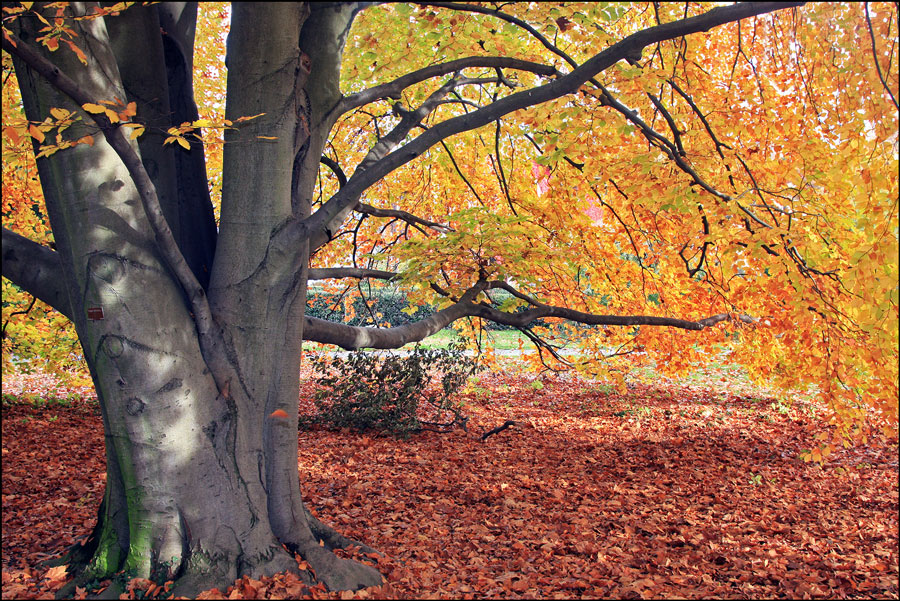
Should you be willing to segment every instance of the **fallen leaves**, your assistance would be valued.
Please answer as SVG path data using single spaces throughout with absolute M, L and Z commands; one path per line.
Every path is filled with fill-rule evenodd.
M 506 373 L 481 378 L 486 394 L 466 396 L 470 432 L 424 433 L 402 442 L 388 437 L 319 431 L 301 431 L 299 466 L 302 489 L 311 511 L 346 534 L 385 553 L 370 557 L 352 549 L 340 555 L 372 563 L 387 577 L 384 586 L 353 592 L 331 592 L 285 573 L 259 579 L 242 578 L 222 590 L 204 591 L 199 599 L 273 598 L 356 599 L 378 598 L 589 597 L 636 598 L 683 597 L 898 598 L 897 444 L 836 451 L 825 466 L 806 464 L 797 457 L 816 434 L 801 404 L 784 414 L 769 400 L 704 382 L 687 385 L 631 385 L 625 397 L 588 381 L 546 378 L 539 403 L 527 378 Z M 3 405 L 3 598 L 50 598 L 66 579 L 64 569 L 36 567 L 90 532 L 103 489 L 102 424 L 95 405 L 81 399 L 70 407 Z M 479 434 L 511 418 L 529 426 L 505 430 L 482 443 Z M 131 598 L 161 593 L 144 580 L 125 593 Z M 310 409 L 313 383 L 308 381 L 300 407 Z

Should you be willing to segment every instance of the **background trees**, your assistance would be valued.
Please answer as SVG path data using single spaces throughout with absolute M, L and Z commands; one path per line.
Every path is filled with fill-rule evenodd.
M 524 328 L 541 350 L 535 361 L 563 364 L 621 385 L 628 367 L 652 360 L 665 372 L 683 371 L 726 348 L 755 375 L 784 386 L 817 385 L 836 418 L 835 442 L 868 436 L 873 427 L 895 426 L 897 417 L 897 124 L 896 9 L 889 5 L 744 5 L 716 8 L 668 5 L 481 6 L 453 2 L 379 6 L 235 6 L 228 46 L 228 90 L 224 116 L 200 116 L 186 73 L 202 69 L 210 80 L 223 70 L 206 48 L 195 55 L 191 9 L 70 6 L 9 7 L 4 49 L 14 56 L 26 114 L 3 124 L 10 157 L 4 177 L 4 275 L 73 319 L 107 417 L 109 488 L 93 548 L 93 569 L 174 570 L 189 584 L 289 567 L 275 541 L 301 552 L 333 588 L 372 583 L 372 574 L 320 553 L 317 538 L 339 547 L 347 542 L 303 511 L 296 479 L 296 431 L 270 419 L 277 410 L 295 416 L 300 337 L 347 347 L 396 347 L 460 321 L 473 333 L 481 318 Z M 410 326 L 386 329 L 355 328 L 304 317 L 307 279 L 318 277 L 397 281 L 414 302 L 436 302 L 439 312 Z M 12 230 L 49 242 L 32 168 L 14 143 L 34 142 L 56 249 L 30 243 Z M 563 361 L 546 338 L 559 330 L 528 329 L 537 318 L 564 329 L 583 353 Z M 223 167 L 206 177 L 201 132 L 206 142 L 224 129 Z M 222 501 L 202 512 L 191 503 L 197 482 L 211 482 Z M 161 439 L 175 424 L 191 433 L 189 458 Z M 248 534 L 248 550 L 223 540 L 215 525 L 224 521 Z M 187 539 L 190 550 L 166 568 L 152 558 L 175 553 Z M 139 500 L 123 495 L 133 481 L 154 494 Z M 135 542 L 132 527 L 149 519 L 153 534 Z M 161 474 L 150 469 L 162 457 L 175 458 Z M 87 312 L 103 308 L 103 321 Z

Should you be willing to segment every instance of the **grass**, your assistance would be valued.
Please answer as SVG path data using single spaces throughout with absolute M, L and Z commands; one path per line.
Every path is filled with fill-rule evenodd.
M 487 330 L 483 342 L 487 345 L 492 345 L 497 350 L 516 350 L 520 349 L 519 342 L 521 340 L 524 348 L 528 349 L 531 342 L 517 330 L 499 330 L 495 331 Z M 450 328 L 446 328 L 418 343 L 420 347 L 426 349 L 447 348 L 452 344 L 458 341 L 458 335 L 456 331 Z M 339 350 L 331 346 L 317 343 L 304 342 L 304 350 Z M 417 343 L 410 343 L 401 348 L 405 350 L 412 350 Z
M 531 344 L 526 337 L 516 330 L 487 330 L 483 342 L 489 345 L 493 345 L 496 350 L 519 350 L 519 343 L 521 340 L 525 349 Z M 457 332 L 450 328 L 445 328 L 439 332 L 425 339 L 419 343 L 422 348 L 432 349 L 433 348 L 446 348 L 458 341 L 458 336 Z M 410 343 L 402 348 L 409 350 L 415 347 L 415 343 Z

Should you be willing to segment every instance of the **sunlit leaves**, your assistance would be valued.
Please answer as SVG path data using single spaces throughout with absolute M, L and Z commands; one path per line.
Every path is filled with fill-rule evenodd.
M 645 48 L 640 61 L 621 61 L 571 95 L 504 116 L 502 121 L 443 141 L 367 190 L 362 200 L 379 208 L 407 211 L 452 229 L 424 228 L 372 218 L 349 218 L 331 243 L 312 258 L 314 266 L 353 265 L 405 270 L 403 283 L 417 300 L 437 300 L 432 283 L 454 296 L 481 277 L 503 279 L 545 302 L 591 312 L 701 318 L 717 312 L 752 316 L 755 321 L 699 334 L 643 329 L 572 330 L 571 338 L 591 361 L 579 365 L 611 379 L 642 361 L 658 361 L 671 373 L 683 372 L 708 353 L 729 351 L 757 377 L 784 386 L 816 385 L 831 405 L 842 435 L 862 437 L 862 418 L 897 423 L 897 163 L 896 64 L 897 12 L 889 3 L 870 3 L 871 29 L 861 5 L 814 3 Z M 340 86 L 349 95 L 425 66 L 465 56 L 504 55 L 536 61 L 566 71 L 610 45 L 642 29 L 704 13 L 704 5 L 513 3 L 483 11 L 400 4 L 371 6 L 360 12 L 347 39 Z M 167 129 L 165 142 L 185 148 L 204 142 L 213 193 L 221 187 L 220 160 L 223 129 L 239 126 L 224 119 L 224 4 L 201 6 L 194 74 L 200 118 Z M 340 118 L 325 150 L 349 175 L 382 135 L 401 120 L 395 104 L 413 110 L 448 78 L 425 81 Z M 516 70 L 466 69 L 461 75 L 483 81 L 460 87 L 421 123 L 426 129 L 551 79 Z M 29 123 L 4 110 L 3 138 L 15 148 L 37 139 L 42 156 L 94 139 L 92 130 L 65 137 L 72 115 L 56 109 L 46 121 Z M 83 108 L 139 136 L 146 126 L 125 113 L 128 107 L 98 99 Z M 48 12 L 42 43 L 58 48 L 74 41 Z M 338 190 L 337 177 L 323 167 L 313 201 L 316 209 Z M 30 8 L 4 7 L 4 20 Z M 36 189 L 22 189 L 18 199 L 36 198 Z M 502 299 L 496 306 L 513 311 L 516 304 Z M 18 158 L 9 170 L 26 165 Z
M 858 436 L 860 419 L 897 421 L 897 114 L 873 64 L 878 59 L 885 74 L 896 37 L 897 11 L 888 4 L 872 5 L 875 58 L 861 6 L 819 3 L 646 48 L 639 64 L 621 62 L 597 77 L 633 117 L 610 109 L 602 91 L 588 84 L 577 94 L 504 117 L 496 136 L 493 126 L 457 136 L 372 188 L 369 199 L 454 222 L 452 234 L 410 232 L 401 254 L 389 253 L 375 223 L 352 224 L 354 236 L 383 259 L 403 257 L 407 282 L 433 301 L 432 280 L 458 294 L 482 272 L 540 292 L 541 301 L 596 311 L 698 317 L 717 311 L 757 316 L 758 322 L 740 325 L 733 339 L 642 329 L 612 341 L 584 330 L 576 336 L 592 358 L 600 357 L 625 344 L 638 344 L 675 374 L 704 359 L 690 348 L 711 351 L 723 342 L 758 377 L 787 387 L 817 383 L 834 410 L 841 435 Z M 385 81 L 413 68 L 467 54 L 505 53 L 565 66 L 533 37 L 499 16 L 426 7 L 387 6 L 363 12 L 349 41 L 344 81 L 349 91 Z M 597 4 L 567 5 L 503 6 L 510 19 L 521 18 L 577 59 L 642 28 L 691 16 L 703 7 Z M 347 164 L 370 143 L 373 123 L 385 129 L 390 110 L 375 104 L 367 114 L 352 115 L 335 131 L 334 145 Z M 556 251 L 522 259 L 527 244 L 489 242 L 482 223 L 460 223 L 447 208 L 463 213 L 476 207 L 493 218 L 496 240 L 519 235 Z M 507 93 L 500 85 L 458 90 L 473 107 L 446 105 L 428 119 L 429 126 Z M 431 81 L 403 95 L 411 107 L 439 83 Z M 373 29 L 395 32 L 396 43 L 376 46 Z M 683 155 L 689 172 L 675 166 L 662 139 Z M 639 355 L 607 362 L 612 366 L 633 363 Z M 896 67 L 886 80 L 896 96 Z M 520 224 L 532 224 L 542 231 L 518 232 Z M 531 168 L 536 163 L 550 169 L 543 177 Z M 663 137 L 647 138 L 642 123 Z M 503 267 L 511 256 L 521 272 Z M 528 74 L 520 74 L 520 83 L 534 85 Z
M 177 127 L 172 127 L 167 130 L 168 136 L 164 141 L 165 144 L 176 143 L 186 149 L 190 149 L 190 143 L 188 138 L 203 142 L 204 138 L 200 131 L 200 128 L 216 129 L 222 130 L 235 129 L 234 124 L 249 121 L 257 118 L 263 115 L 263 113 L 251 116 L 243 116 L 238 118 L 233 122 L 224 118 L 221 122 L 213 122 L 212 120 L 204 118 L 196 120 L 192 122 L 185 122 Z M 271 139 L 278 139 L 259 135 L 258 138 Z

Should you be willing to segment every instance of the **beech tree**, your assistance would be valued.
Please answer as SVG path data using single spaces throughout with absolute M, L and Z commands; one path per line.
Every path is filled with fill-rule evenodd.
M 92 536 L 67 556 L 78 583 L 119 573 L 176 579 L 178 595 L 228 584 L 237 577 L 300 569 L 291 552 L 299 553 L 329 589 L 355 589 L 381 582 L 375 569 L 332 553 L 353 543 L 311 514 L 303 504 L 297 466 L 299 365 L 303 339 L 356 348 L 395 348 L 424 338 L 453 323 L 472 329 L 483 319 L 523 329 L 540 350 L 535 358 L 620 383 L 629 366 L 651 361 L 664 373 L 685 371 L 723 349 L 754 376 L 786 388 L 814 384 L 832 412 L 835 434 L 811 455 L 818 459 L 835 445 L 897 426 L 897 9 L 893 4 L 747 3 L 711 8 L 698 4 L 528 3 L 281 3 L 233 4 L 225 65 L 202 61 L 210 79 L 228 68 L 223 118 L 201 117 L 194 94 L 196 4 L 21 3 L 4 5 L 3 48 L 12 61 L 24 116 L 4 109 L 3 276 L 73 321 L 100 402 L 106 437 L 106 489 Z M 355 327 L 304 316 L 309 279 L 394 282 L 415 302 L 437 303 L 439 310 L 425 319 L 399 327 Z M 547 337 L 567 325 L 581 355 L 559 355 Z M 221 172 L 208 176 L 205 153 L 224 130 Z M 32 143 L 40 190 L 16 144 Z M 52 232 L 35 239 L 34 215 L 46 210 Z M 537 319 L 554 324 L 552 331 L 532 327 Z

